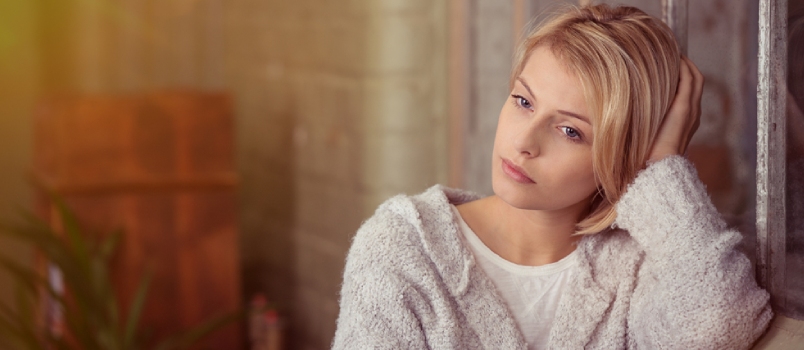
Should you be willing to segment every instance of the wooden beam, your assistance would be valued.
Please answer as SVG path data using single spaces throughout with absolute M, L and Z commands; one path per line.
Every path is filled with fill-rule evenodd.
M 787 9 L 787 0 L 761 0 L 759 4 L 758 72 L 757 111 L 757 218 L 757 271 L 759 283 L 770 292 L 772 302 L 777 309 L 784 309 L 785 299 L 786 210 L 785 206 L 786 174 L 786 127 Z
M 236 188 L 239 182 L 237 175 L 233 172 L 222 172 L 217 174 L 211 174 L 200 176 L 148 177 L 143 176 L 127 179 L 111 179 L 107 181 L 71 182 L 60 181 L 41 174 L 32 174 L 31 179 L 35 187 L 63 195 L 106 195 L 124 193 L 131 193 L 135 194 L 159 192 L 166 192 L 170 193 L 192 191 L 205 191 L 232 190 Z
M 662 0 L 662 6 L 663 20 L 673 31 L 680 46 L 681 52 L 685 55 L 687 55 L 688 28 L 688 0 Z

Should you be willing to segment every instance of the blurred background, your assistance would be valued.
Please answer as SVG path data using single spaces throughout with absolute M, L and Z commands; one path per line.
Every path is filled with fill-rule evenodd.
M 122 228 L 126 231 L 114 279 L 123 299 L 130 299 L 146 264 L 156 271 L 150 299 L 154 305 L 143 320 L 158 334 L 184 328 L 206 317 L 247 305 L 258 294 L 277 309 L 287 349 L 327 349 L 335 332 L 342 268 L 352 235 L 381 202 L 398 193 L 418 193 L 437 183 L 491 193 L 489 160 L 498 113 L 506 97 L 512 50 L 526 23 L 558 5 L 578 1 L 508 0 L 0 0 L 0 218 L 14 220 L 20 207 L 36 211 L 49 221 L 52 208 L 33 184 L 62 194 L 85 225 L 100 231 Z M 706 77 L 702 122 L 689 153 L 717 206 L 733 226 L 753 228 L 756 151 L 757 1 L 748 0 L 689 1 L 689 55 Z M 16 241 L 1 239 L 0 253 L 25 264 L 35 264 L 36 254 Z M 247 347 L 248 336 L 242 327 L 215 341 L 208 348 Z M 633 5 L 661 18 L 661 0 L 600 1 Z M 0 272 L 0 301 L 13 302 L 11 277 Z

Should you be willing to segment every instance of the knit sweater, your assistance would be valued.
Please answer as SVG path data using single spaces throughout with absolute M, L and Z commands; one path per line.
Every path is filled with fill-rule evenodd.
M 768 294 L 756 285 L 749 260 L 734 248 L 741 238 L 740 233 L 728 228 L 712 204 L 692 165 L 684 157 L 672 156 L 652 164 L 640 173 L 616 205 L 618 216 L 612 229 L 583 237 L 578 244 L 578 268 L 561 299 L 550 334 L 549 349 L 747 349 L 764 331 L 772 316 Z M 435 186 L 416 196 L 397 196 L 383 203 L 356 233 L 347 257 L 333 349 L 526 349 L 526 343 L 510 311 L 489 278 L 475 262 L 473 255 L 460 237 L 458 222 L 449 206 L 479 199 L 475 193 Z

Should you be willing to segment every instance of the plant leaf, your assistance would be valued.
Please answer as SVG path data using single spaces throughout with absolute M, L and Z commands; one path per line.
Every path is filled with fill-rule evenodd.
M 21 212 L 22 222 L 18 226 L 0 222 L 0 234 L 32 245 L 35 250 L 39 251 L 48 263 L 47 277 L 36 269 L 30 269 L 0 255 L 0 268 L 8 270 L 18 283 L 20 290 L 33 295 L 44 295 L 50 297 L 56 307 L 60 307 L 66 333 L 70 335 L 70 341 L 47 334 L 37 335 L 42 326 L 35 324 L 37 319 L 29 317 L 30 311 L 22 307 L 16 313 L 9 309 L 0 311 L 0 337 L 12 339 L 24 349 L 47 349 L 116 350 L 122 347 L 124 330 L 119 321 L 119 308 L 112 285 L 108 266 L 122 235 L 122 231 L 117 231 L 94 243 L 93 238 L 100 237 L 83 234 L 74 215 L 62 200 L 54 196 L 64 230 L 64 235 L 55 232 L 46 221 L 29 212 Z M 51 285 L 51 273 L 57 270 L 68 296 L 64 296 Z M 19 292 L 18 297 L 19 303 L 23 306 L 25 293 Z M 32 341 L 39 344 L 28 344 Z
M 65 323 L 71 334 L 75 337 L 82 341 L 82 344 L 92 344 L 92 336 L 91 327 L 86 324 L 85 315 L 76 311 L 74 303 L 67 303 L 59 292 L 55 291 L 49 281 L 38 273 L 4 257 L 0 256 L 0 266 L 11 274 L 18 283 L 19 286 L 34 295 L 39 295 L 41 290 L 46 291 L 48 296 L 62 308 Z M 18 314 L 13 314 L 17 324 L 21 324 Z
M 33 330 L 17 323 L 12 321 L 19 318 L 17 315 L 9 306 L 4 303 L 0 303 L 0 332 L 4 333 L 9 338 L 16 340 L 18 343 L 25 344 L 26 348 L 31 349 L 44 349 L 43 345 L 37 338 Z
M 118 229 L 108 234 L 101 244 L 99 250 L 99 254 L 104 261 L 108 263 L 111 257 L 118 247 L 123 235 L 123 229 Z
M 89 254 L 89 248 L 86 240 L 79 227 L 77 218 L 61 197 L 60 197 L 52 193 L 51 198 L 55 205 L 58 211 L 64 233 L 70 244 L 71 249 L 83 268 L 88 270 L 90 269 Z
M 32 300 L 31 295 L 36 295 L 39 293 L 26 293 L 26 288 L 20 285 L 20 283 L 15 283 L 15 299 L 18 317 L 18 323 L 27 328 L 32 329 L 36 329 L 34 306 L 34 300 Z
M 56 349 L 63 350 L 83 350 L 71 345 L 62 337 L 57 338 L 50 334 L 47 334 L 45 337 L 47 341 L 48 346 L 51 347 L 55 345 Z
M 150 270 L 145 277 L 140 282 L 138 289 L 132 302 L 128 310 L 128 315 L 123 336 L 123 349 L 133 349 L 135 344 L 134 344 L 137 328 L 145 303 L 152 278 L 152 273 Z
M 0 266 L 13 276 L 12 277 L 17 281 L 18 288 L 24 288 L 32 294 L 38 294 L 38 286 L 45 284 L 46 282 L 41 276 L 24 267 L 18 263 L 4 257 L 0 256 Z
M 21 213 L 27 224 L 23 227 L 10 227 L 6 225 L 3 231 L 10 235 L 30 242 L 41 251 L 48 261 L 57 267 L 61 272 L 66 289 L 69 290 L 76 304 L 77 310 L 82 315 L 83 323 L 90 329 L 102 330 L 114 325 L 108 320 L 109 313 L 105 311 L 107 295 L 112 293 L 106 290 L 111 288 L 106 271 L 98 271 L 96 274 L 91 265 L 91 258 L 86 249 L 88 238 L 83 236 L 79 231 L 75 219 L 66 207 L 62 205 L 61 210 L 67 230 L 71 232 L 70 239 L 74 242 L 69 244 L 64 238 L 60 237 L 40 219 L 29 212 Z

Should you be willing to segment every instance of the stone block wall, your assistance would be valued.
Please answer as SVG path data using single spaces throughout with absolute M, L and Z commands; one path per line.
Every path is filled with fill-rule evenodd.
M 228 2 L 226 24 L 228 81 L 235 93 L 238 114 L 239 166 L 242 177 L 241 210 L 245 293 L 264 292 L 288 317 L 288 349 L 328 349 L 335 331 L 342 271 L 352 235 L 382 201 L 397 193 L 417 193 L 434 184 L 445 182 L 447 169 L 446 68 L 446 1 L 247 1 Z
M 37 57 L 40 70 L 39 79 L 44 94 L 57 93 L 121 93 L 151 90 L 185 88 L 204 90 L 220 90 L 224 88 L 224 46 L 222 0 L 176 1 L 155 1 L 133 0 L 109 1 L 64 1 L 60 2 L 34 1 L 32 6 L 37 19 Z
M 3 85 L 2 121 L 2 163 L 14 169 L 5 173 L 0 193 L 9 199 L 8 207 L 28 202 L 24 176 L 30 152 L 31 109 L 39 96 L 55 93 L 122 93 L 174 89 L 227 91 L 234 97 L 236 117 L 236 152 L 240 188 L 238 199 L 245 298 L 262 291 L 288 318 L 289 348 L 327 348 L 334 333 L 337 301 L 345 255 L 354 232 L 382 201 L 399 192 L 417 193 L 436 183 L 445 183 L 447 170 L 446 67 L 446 0 L 352 0 L 336 1 L 232 0 L 166 1 L 124 0 L 116 1 L 14 2 L 1 5 L 2 13 L 15 15 L 4 21 L 22 35 L 0 43 L 0 52 L 6 60 L 0 71 L 22 79 L 26 84 Z

